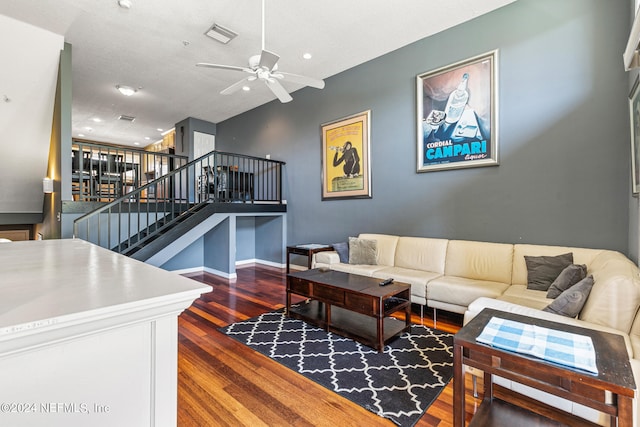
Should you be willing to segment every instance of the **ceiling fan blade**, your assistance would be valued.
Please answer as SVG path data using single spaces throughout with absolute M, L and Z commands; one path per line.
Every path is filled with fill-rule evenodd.
M 301 84 L 319 89 L 323 89 L 325 86 L 325 82 L 322 80 L 300 75 L 294 74 L 279 71 L 276 73 L 283 76 L 285 80 L 295 83 Z
M 252 72 L 254 71 L 250 69 L 249 68 L 236 66 L 205 63 L 197 63 L 196 66 L 203 67 L 221 69 L 237 71 Z
M 261 67 L 266 67 L 269 71 L 273 70 L 279 59 L 279 55 L 269 51 L 263 49 L 261 53 L 259 65 Z
M 270 89 L 278 98 L 283 104 L 289 102 L 293 99 L 290 95 L 284 88 L 277 79 L 265 79 L 264 81 Z
M 233 84 L 220 92 L 220 94 L 225 95 L 229 95 L 234 93 L 241 89 L 248 81 L 253 80 L 255 80 L 251 78 L 254 76 L 249 76 Z

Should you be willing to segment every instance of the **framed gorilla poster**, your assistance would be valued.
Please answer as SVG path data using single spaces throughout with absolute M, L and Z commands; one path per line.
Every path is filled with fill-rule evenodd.
M 322 141 L 322 200 L 353 198 L 371 198 L 370 144 L 370 110 L 321 125 Z

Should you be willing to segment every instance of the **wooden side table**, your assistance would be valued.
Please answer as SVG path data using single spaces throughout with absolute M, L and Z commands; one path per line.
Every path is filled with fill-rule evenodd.
M 330 245 L 324 245 L 320 246 L 312 244 L 301 245 L 287 246 L 287 265 L 286 269 L 287 275 L 290 271 L 290 254 L 294 254 L 298 255 L 307 256 L 308 260 L 308 268 L 311 269 L 313 254 L 324 251 L 332 251 L 333 247 Z
M 632 426 L 634 392 L 636 387 L 624 339 L 621 335 L 568 325 L 491 309 L 485 309 L 454 335 L 454 427 L 465 427 L 465 395 L 464 364 L 484 371 L 484 400 L 468 426 L 490 426 L 503 415 L 501 411 L 510 408 L 506 403 L 494 397 L 493 374 L 535 388 L 571 401 L 576 402 L 609 415 L 612 426 Z M 592 374 L 517 353 L 502 350 L 475 341 L 492 317 L 500 318 L 591 337 L 595 349 L 598 374 Z M 550 413 L 547 406 L 545 415 L 570 425 L 578 425 L 585 420 L 559 410 Z M 531 399 L 511 391 L 503 397 L 513 397 L 513 404 Z M 613 395 L 611 400 L 606 399 L 607 391 Z M 533 402 L 533 406 L 546 406 L 539 402 Z M 531 417 L 539 417 L 535 413 L 529 412 Z M 538 425 L 558 425 L 542 423 Z

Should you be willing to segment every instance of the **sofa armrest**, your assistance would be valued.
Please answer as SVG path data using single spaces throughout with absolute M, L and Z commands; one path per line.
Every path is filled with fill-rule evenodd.
M 318 252 L 314 254 L 312 265 L 313 268 L 330 266 L 332 264 L 336 264 L 340 263 L 339 254 L 335 251 L 321 251 L 323 252 Z

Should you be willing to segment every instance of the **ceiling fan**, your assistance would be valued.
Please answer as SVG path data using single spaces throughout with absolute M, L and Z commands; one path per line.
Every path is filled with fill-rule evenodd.
M 229 70 L 245 72 L 249 75 L 228 87 L 220 92 L 223 95 L 228 95 L 234 93 L 240 89 L 248 82 L 259 80 L 265 83 L 268 87 L 281 102 L 286 103 L 293 99 L 279 81 L 284 80 L 320 89 L 324 88 L 325 84 L 323 80 L 280 71 L 278 70 L 277 63 L 280 57 L 276 54 L 265 49 L 265 0 L 262 0 L 262 50 L 260 55 L 255 55 L 250 57 L 248 62 L 249 66 L 245 67 L 207 63 L 197 63 L 196 66 Z

